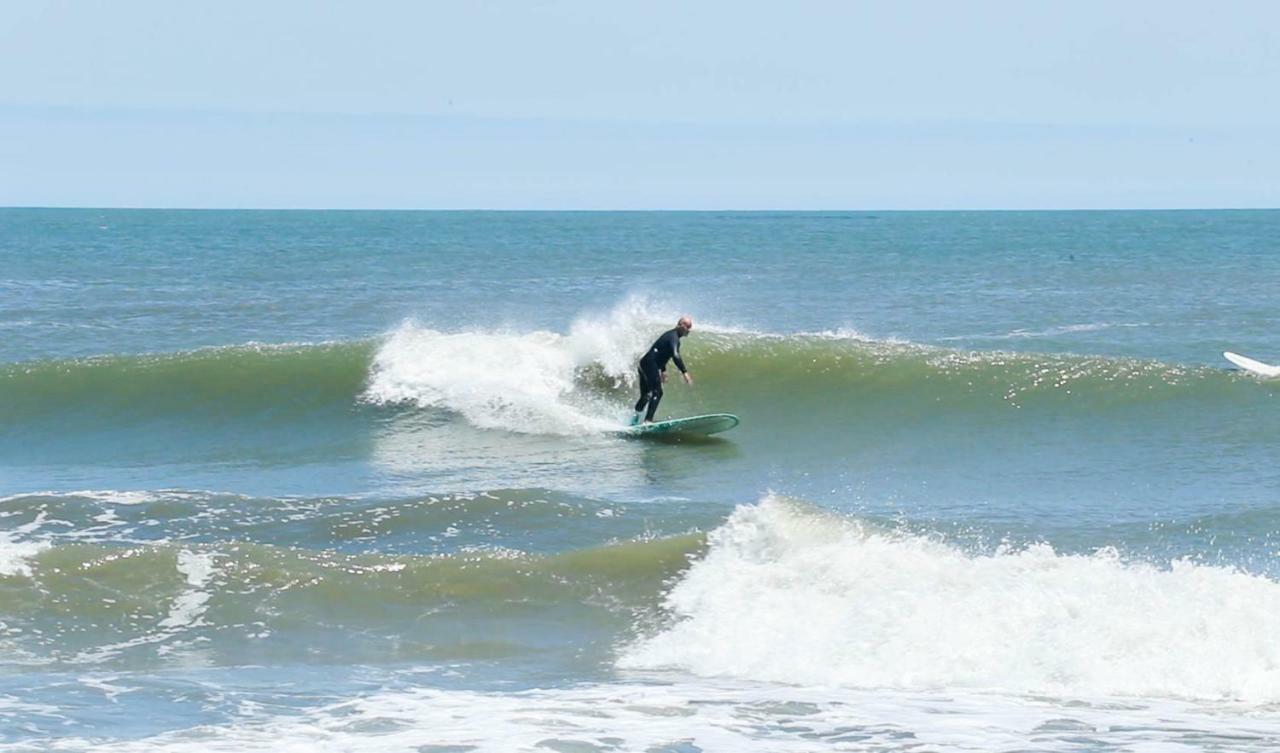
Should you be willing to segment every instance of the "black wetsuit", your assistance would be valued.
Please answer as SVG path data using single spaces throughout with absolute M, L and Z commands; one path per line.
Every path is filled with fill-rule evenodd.
M 656 413 L 657 407 L 663 395 L 661 373 L 664 372 L 668 361 L 674 361 L 681 373 L 686 373 L 687 370 L 679 354 L 680 335 L 676 329 L 671 329 L 660 336 L 646 352 L 639 362 L 639 379 L 640 397 L 634 408 L 637 413 L 648 407 L 645 420 L 650 422 Z

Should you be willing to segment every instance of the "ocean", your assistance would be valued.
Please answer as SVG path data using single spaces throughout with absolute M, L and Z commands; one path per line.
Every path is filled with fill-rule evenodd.
M 1280 386 L 1233 369 L 1223 350 L 1280 363 L 1280 211 L 880 212 L 417 212 L 0 209 L 0 751 L 512 751 L 690 753 L 701 751 L 1270 751 L 1280 747 Z M 647 441 L 618 435 L 635 399 L 637 356 L 683 313 L 696 322 L 682 349 L 695 385 L 669 381 L 658 417 L 735 412 L 742 425 L 716 437 Z

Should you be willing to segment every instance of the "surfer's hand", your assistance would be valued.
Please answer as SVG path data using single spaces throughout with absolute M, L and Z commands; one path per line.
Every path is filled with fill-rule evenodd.
M 693 380 L 690 372 L 683 372 L 682 376 L 686 384 L 691 385 L 693 384 Z

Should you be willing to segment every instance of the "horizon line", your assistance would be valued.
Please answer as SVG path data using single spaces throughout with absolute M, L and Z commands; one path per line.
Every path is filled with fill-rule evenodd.
M 858 213 L 997 212 L 1189 212 L 1216 211 L 1280 211 L 1280 206 L 1195 206 L 1173 207 L 1149 206 L 1114 207 L 984 207 L 896 208 L 832 208 L 731 208 L 570 208 L 400 207 L 327 207 L 291 206 L 137 206 L 33 205 L 1 205 L 0 210 L 132 211 L 251 212 L 379 212 L 464 213 L 814 213 L 825 212 Z

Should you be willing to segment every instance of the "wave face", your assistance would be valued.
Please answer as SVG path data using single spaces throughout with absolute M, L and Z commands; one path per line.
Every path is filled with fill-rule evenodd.
M 664 501 L 661 516 L 653 517 L 647 504 L 604 501 L 541 489 L 504 489 L 481 492 L 393 498 L 302 497 L 270 498 L 180 490 L 148 492 L 88 490 L 66 493 L 37 493 L 0 498 L 0 516 L 8 529 L 0 572 L 30 572 L 23 559 L 54 544 L 149 545 L 176 542 L 204 546 L 230 542 L 334 552 L 343 555 L 452 555 L 471 550 L 550 554 L 575 546 L 601 546 L 620 540 L 644 539 L 682 533 L 716 523 L 725 507 Z
M 245 542 L 104 544 L 43 542 L 5 551 L 0 563 L 0 613 L 6 614 L 0 661 L 15 667 L 49 666 L 109 670 L 205 665 L 234 666 L 258 662 L 389 662 L 432 659 L 487 659 L 572 649 L 572 644 L 606 641 L 639 613 L 654 610 L 661 584 L 687 565 L 687 557 L 700 549 L 701 537 L 687 536 L 619 543 L 541 556 L 510 549 L 479 547 L 435 556 L 343 553 Z
M 812 410 L 814 406 L 876 420 L 892 415 L 990 414 L 1024 409 L 1105 415 L 1122 408 L 1151 409 L 1169 402 L 1215 402 L 1228 411 L 1260 398 L 1256 381 L 1225 370 L 1130 358 L 960 350 L 866 337 L 854 331 L 779 334 L 702 324 L 683 344 L 685 357 L 702 386 L 696 400 L 714 400 L 717 408 L 744 410 L 785 399 L 788 412 Z M 579 318 L 566 335 L 545 331 L 521 333 L 476 331 L 451 334 L 406 323 L 385 340 L 375 355 L 365 399 L 371 403 L 447 409 L 478 426 L 536 432 L 567 433 L 613 425 L 632 397 L 637 358 L 667 321 L 640 301 L 631 300 L 604 316 Z M 688 396 L 679 387 L 669 390 L 667 398 L 689 404 Z
M 180 353 L 132 356 L 110 356 L 13 364 L 0 367 L 0 422 L 9 425 L 43 425 L 73 414 L 84 425 L 126 425 L 177 417 L 197 417 L 202 420 L 242 420 L 266 413 L 286 417 L 328 406 L 348 404 L 363 384 L 372 347 L 370 341 L 313 345 L 249 345 L 206 349 Z
M 38 426 L 73 415 L 75 426 L 127 425 L 173 418 L 223 422 L 269 416 L 288 421 L 321 410 L 348 410 L 365 405 L 442 411 L 480 428 L 535 433 L 574 433 L 612 428 L 632 400 L 637 357 L 664 325 L 652 313 L 623 308 L 601 318 L 580 320 L 567 332 L 443 331 L 406 323 L 380 340 L 313 345 L 239 346 L 160 355 L 107 357 L 15 364 L 0 368 L 0 419 L 7 427 Z M 685 356 L 700 383 L 699 398 L 745 410 L 786 395 L 789 410 L 810 408 L 814 403 L 867 416 L 963 413 L 978 415 L 1016 409 L 1105 414 L 1119 409 L 1153 407 L 1172 401 L 1214 404 L 1227 411 L 1274 398 L 1274 391 L 1237 372 L 1135 359 L 951 349 L 868 339 L 851 332 L 772 334 L 707 326 L 684 342 Z M 678 387 L 668 391 L 670 400 L 686 397 Z
M 974 545 L 961 532 L 828 511 L 775 495 L 725 514 L 704 505 L 599 502 L 533 489 L 412 499 L 261 499 L 180 491 L 23 495 L 0 500 L 8 531 L 0 540 L 0 614 L 5 615 L 0 655 L 11 667 L 70 667 L 107 671 L 187 666 L 231 667 L 258 662 L 389 662 L 578 656 L 625 671 L 676 671 L 720 680 L 926 693 L 939 689 L 1091 698 L 1111 696 L 1275 703 L 1280 697 L 1272 637 L 1280 626 L 1280 583 L 1230 566 L 1103 546 L 1072 554 L 1045 543 Z M 1187 523 L 1192 527 L 1238 529 L 1229 516 Z
M 1232 569 L 1176 560 L 1164 567 L 1124 559 L 1111 549 L 1088 555 L 1064 555 L 1043 544 L 977 556 L 932 538 L 892 533 L 775 497 L 739 509 L 709 537 L 710 551 L 676 584 L 665 599 L 675 623 L 626 649 L 619 665 L 634 669 L 675 668 L 700 675 L 776 681 L 789 684 L 902 689 L 962 688 L 1036 694 L 1236 699 L 1259 703 L 1280 702 L 1280 679 L 1273 637 L 1280 628 L 1280 583 Z
M 1237 372 L 1129 358 L 960 350 L 866 337 L 854 331 L 772 334 L 701 321 L 683 346 L 696 385 L 671 384 L 660 416 L 732 411 L 743 419 L 730 438 L 692 452 L 667 451 L 606 436 L 628 418 L 635 398 L 635 359 L 677 314 L 636 298 L 608 310 L 580 315 L 565 331 L 476 329 L 446 331 L 407 322 L 380 339 L 312 345 L 242 346 L 149 356 L 128 356 L 10 365 L 0 372 L 0 454 L 16 471 L 0 493 L 48 489 L 207 488 L 264 496 L 395 495 L 539 486 L 593 496 L 696 496 L 721 503 L 753 498 L 770 487 L 814 499 L 821 493 L 866 499 L 886 512 L 909 496 L 912 506 L 972 517 L 957 506 L 993 499 L 1013 516 L 1072 522 L 1083 504 L 1094 522 L 1110 509 L 1128 520 L 1149 517 L 1150 504 L 1185 515 L 1209 515 L 1223 474 L 1233 474 L 1249 505 L 1260 503 L 1272 446 L 1280 439 L 1280 423 L 1265 419 L 1275 402 L 1274 387 Z M 651 490 L 654 462 L 673 484 Z M 1078 478 L 1093 479 L 1082 500 Z M 1134 503 L 1113 504 L 1118 494 Z
M 537 499 L 524 491 L 469 499 L 451 498 L 322 513 L 336 501 L 281 501 L 238 529 L 181 512 L 183 498 L 113 499 L 114 515 L 96 514 L 99 525 L 72 530 L 63 522 L 86 511 L 88 495 L 10 499 L 6 516 L 25 511 L 10 540 L 0 541 L 0 613 L 6 614 L 3 660 L 13 667 L 70 667 L 108 671 L 201 665 L 228 667 L 259 661 L 322 662 L 478 661 L 584 650 L 624 671 L 675 671 L 721 680 L 920 693 L 938 690 L 1064 697 L 1139 697 L 1268 704 L 1280 701 L 1273 637 L 1280 628 L 1280 585 L 1272 579 L 1185 559 L 1138 559 L 1110 548 L 1070 555 L 1043 543 L 975 550 L 940 535 L 831 513 L 775 495 L 737 509 L 713 532 L 655 535 L 635 528 L 649 513 Z M 391 542 L 400 527 L 445 536 L 434 554 L 360 549 L 359 541 Z M 569 531 L 578 517 L 605 521 L 600 545 L 556 549 L 554 528 L 576 542 L 586 537 Z M 481 534 L 485 526 L 533 531 L 527 538 L 545 540 L 546 553 L 523 551 Z M 139 509 L 138 520 L 154 520 L 172 507 L 158 539 L 142 540 L 126 510 Z M 285 544 L 289 532 L 312 549 Z
M 556 656 L 595 644 L 596 661 L 617 633 L 626 631 L 639 614 L 656 611 L 662 587 L 702 550 L 704 538 L 698 531 L 719 516 L 701 506 L 667 505 L 657 520 L 644 505 L 602 501 L 539 489 L 508 489 L 480 493 L 403 498 L 263 498 L 180 490 L 145 492 L 89 491 L 16 495 L 0 499 L 0 517 L 7 529 L 0 537 L 0 661 L 15 668 L 55 667 L 105 671 L 186 666 L 232 667 L 263 662 L 334 663 Z

